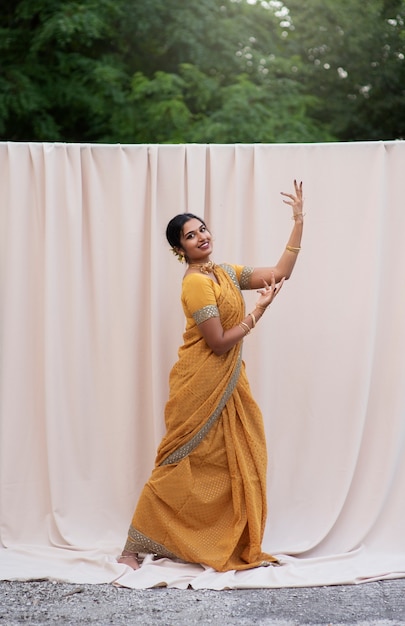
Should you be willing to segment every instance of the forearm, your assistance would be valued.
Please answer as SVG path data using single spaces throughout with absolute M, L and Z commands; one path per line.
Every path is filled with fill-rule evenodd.
M 273 273 L 277 284 L 283 277 L 287 279 L 291 276 L 301 248 L 301 243 L 303 231 L 303 216 L 301 215 L 294 220 L 294 225 L 289 238 L 280 258 L 275 266 L 271 267 L 259 267 L 254 269 L 250 278 L 250 289 L 257 289 L 263 286 L 263 279 L 270 284 Z
M 242 340 L 254 329 L 266 310 L 266 306 L 255 305 L 253 309 L 236 325 L 230 329 L 224 330 L 218 318 L 212 318 L 200 324 L 200 330 L 206 342 L 216 355 L 219 356 L 226 353 Z
M 276 283 L 282 277 L 288 279 L 291 275 L 298 257 L 301 247 L 301 243 L 303 231 L 303 215 L 295 218 L 293 228 L 284 250 L 275 268 Z

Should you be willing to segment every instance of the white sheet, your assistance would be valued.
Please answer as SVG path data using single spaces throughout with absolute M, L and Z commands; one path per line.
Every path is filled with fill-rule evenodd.
M 404 497 L 405 377 L 405 291 L 403 286 L 405 214 L 401 187 L 405 161 L 405 142 L 340 144 L 143 146 L 0 143 L 0 209 L 1 349 L 0 382 L 0 578 L 18 580 L 45 578 L 89 583 L 114 582 L 136 588 L 165 584 L 179 588 L 274 587 L 351 583 L 405 575 Z M 293 177 L 304 180 L 306 220 L 302 251 L 295 271 L 265 318 L 245 341 L 244 354 L 251 386 L 264 414 L 270 460 L 268 480 L 269 515 L 263 549 L 281 556 L 284 566 L 222 575 L 199 566 L 148 560 L 138 573 L 114 562 L 124 542 L 137 497 L 152 468 L 155 451 L 164 430 L 163 410 L 168 390 L 168 373 L 176 357 L 184 324 L 179 298 L 183 268 L 170 253 L 164 234 L 168 219 L 185 209 L 206 218 L 215 236 L 215 261 L 269 266 L 278 260 L 293 222 L 278 192 L 291 190 Z M 256 294 L 246 293 L 248 309 Z

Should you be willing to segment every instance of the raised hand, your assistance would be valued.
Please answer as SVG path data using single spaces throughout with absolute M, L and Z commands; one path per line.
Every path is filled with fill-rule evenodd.
M 281 192 L 281 195 L 285 196 L 289 199 L 282 201 L 290 206 L 291 206 L 293 210 L 293 214 L 292 219 L 297 220 L 295 219 L 303 218 L 303 188 L 302 181 L 298 184 L 296 180 L 294 180 L 294 184 L 295 194 L 290 194 L 285 192 Z

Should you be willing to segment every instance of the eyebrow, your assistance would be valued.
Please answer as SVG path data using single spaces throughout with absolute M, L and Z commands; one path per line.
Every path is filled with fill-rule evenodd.
M 194 230 L 193 230 L 186 232 L 183 231 L 183 235 L 185 238 L 188 234 L 192 234 L 196 232 L 196 230 L 200 230 L 202 226 L 203 227 L 206 227 L 202 222 L 200 226 L 198 229 Z

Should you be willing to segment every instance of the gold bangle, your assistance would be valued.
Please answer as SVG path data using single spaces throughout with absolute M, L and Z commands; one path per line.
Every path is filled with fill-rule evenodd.
M 243 321 L 239 323 L 239 327 L 244 331 L 245 335 L 245 336 L 249 334 L 251 332 L 251 328 Z
M 248 315 L 252 318 L 252 322 L 253 324 L 252 329 L 255 328 L 256 324 L 256 319 L 253 313 L 251 311 Z
M 305 215 L 305 213 L 301 212 L 302 213 L 297 213 L 292 215 L 291 219 L 295 221 L 297 217 L 304 217 Z
M 287 250 L 296 254 L 298 254 L 301 249 L 301 247 L 295 247 L 288 245 L 286 246 L 286 250 Z
M 263 306 L 263 305 L 256 304 L 255 307 L 263 311 L 263 312 L 267 310 L 267 306 Z

